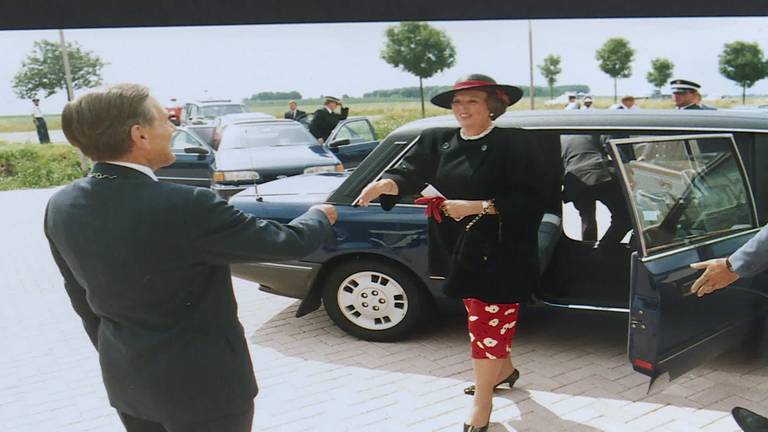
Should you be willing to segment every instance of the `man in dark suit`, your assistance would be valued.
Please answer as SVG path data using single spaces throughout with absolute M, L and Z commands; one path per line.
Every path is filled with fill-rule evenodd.
M 121 84 L 83 95 L 63 108 L 62 124 L 67 140 L 96 162 L 90 177 L 75 181 L 54 194 L 47 205 L 44 228 L 71 302 L 97 351 L 108 397 L 129 432 L 197 432 L 204 431 L 243 432 L 251 430 L 254 398 L 258 390 L 231 283 L 230 262 L 295 259 L 309 254 L 327 239 L 336 216 L 334 206 L 320 204 L 286 225 L 245 215 L 207 189 L 157 182 L 153 171 L 175 161 L 169 145 L 175 127 L 168 121 L 168 114 L 143 85 Z
M 728 257 L 691 264 L 691 267 L 704 271 L 694 283 L 691 288 L 691 292 L 696 294 L 700 297 L 728 286 L 741 278 L 751 277 L 768 270 L 768 225 L 766 225 L 750 240 Z M 742 407 L 734 407 L 731 414 L 743 431 L 748 432 L 768 431 L 768 419 Z
M 564 169 L 563 190 L 565 201 L 572 201 L 581 216 L 582 224 L 582 241 L 597 241 L 596 201 L 600 201 L 611 211 L 611 224 L 601 240 L 601 244 L 618 244 L 631 228 L 631 220 L 619 185 L 599 137 L 590 135 L 561 135 L 561 152 Z
M 349 107 L 344 107 L 340 99 L 330 96 L 326 96 L 323 109 L 322 107 L 315 112 L 309 128 L 310 132 L 317 138 L 320 143 L 324 143 L 338 123 L 348 117 Z M 335 113 L 336 107 L 341 107 L 340 114 Z
M 682 110 L 715 110 L 716 108 L 704 105 L 701 104 L 700 85 L 692 81 L 680 79 L 675 79 L 670 82 L 674 101 L 677 109 Z
M 289 103 L 289 111 L 284 113 L 284 118 L 299 121 L 307 115 L 306 112 L 297 109 L 297 104 L 293 99 Z

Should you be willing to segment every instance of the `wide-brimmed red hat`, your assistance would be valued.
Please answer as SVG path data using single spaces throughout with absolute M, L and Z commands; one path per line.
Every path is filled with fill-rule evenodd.
M 500 99 L 510 106 L 517 102 L 522 96 L 522 90 L 514 86 L 497 84 L 495 80 L 487 75 L 479 74 L 471 74 L 459 79 L 450 90 L 441 93 L 436 95 L 431 99 L 431 103 L 442 108 L 450 109 L 452 104 L 453 97 L 456 92 L 464 90 L 477 89 L 495 89 Z

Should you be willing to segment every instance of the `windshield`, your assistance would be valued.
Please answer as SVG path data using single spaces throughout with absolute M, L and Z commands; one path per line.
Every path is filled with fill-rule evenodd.
M 210 105 L 202 107 L 200 111 L 201 116 L 208 118 L 213 118 L 228 114 L 237 113 L 242 113 L 247 112 L 244 106 L 239 104 L 227 104 L 225 105 Z
M 294 122 L 287 122 L 285 123 L 241 124 L 232 125 L 224 130 L 219 149 L 238 149 L 277 146 L 296 146 L 301 145 L 305 146 L 318 143 L 314 137 L 302 126 L 298 123 Z

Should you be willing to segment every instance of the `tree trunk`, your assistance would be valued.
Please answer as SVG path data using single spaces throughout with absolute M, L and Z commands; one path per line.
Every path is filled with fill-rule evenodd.
M 742 95 L 742 104 L 745 104 L 745 99 L 746 85 L 743 85 L 742 88 L 743 88 Z
M 614 103 L 617 103 L 617 78 L 614 78 Z
M 553 85 L 551 84 L 549 85 L 550 95 L 550 99 L 551 99 L 555 98 L 553 96 Z
M 421 108 L 422 118 L 425 118 L 425 113 L 424 96 L 422 79 L 420 76 L 419 78 L 420 92 L 421 104 Z

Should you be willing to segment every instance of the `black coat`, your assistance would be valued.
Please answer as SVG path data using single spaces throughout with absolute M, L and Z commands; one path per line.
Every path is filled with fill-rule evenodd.
M 297 108 L 296 113 L 296 117 L 294 118 L 293 114 L 291 111 L 287 111 L 283 114 L 285 119 L 290 119 L 294 120 L 299 121 L 307 115 L 305 111 L 299 110 Z
M 424 131 L 414 146 L 399 164 L 386 172 L 384 178 L 393 179 L 398 185 L 400 195 L 396 197 L 385 195 L 381 197 L 381 206 L 386 210 L 392 207 L 399 198 L 417 193 L 423 189 L 425 183 L 431 184 L 449 199 L 480 200 L 494 199 L 498 215 L 485 215 L 470 229 L 476 231 L 473 237 L 493 241 L 500 239 L 500 248 L 494 250 L 488 260 L 489 266 L 467 267 L 468 263 L 451 259 L 457 242 L 465 227 L 475 216 L 469 216 L 457 222 L 447 217 L 440 224 L 429 218 L 429 268 L 432 275 L 447 276 L 445 287 L 446 295 L 459 298 L 478 298 L 487 302 L 511 303 L 528 300 L 531 292 L 536 289 L 539 276 L 537 239 L 539 224 L 551 198 L 559 193 L 547 189 L 554 185 L 559 189 L 559 178 L 556 182 L 539 181 L 544 170 L 530 143 L 526 142 L 525 135 L 512 129 L 495 128 L 481 140 L 465 141 L 459 137 L 458 129 L 438 128 Z M 470 247 L 469 256 L 482 258 L 486 252 L 481 245 L 476 248 Z
M 54 194 L 47 206 L 44 228 L 55 260 L 62 274 L 68 295 L 98 353 L 104 382 L 111 405 L 123 412 L 152 421 L 198 421 L 245 410 L 258 391 L 243 329 L 238 319 L 229 264 L 237 262 L 292 259 L 305 256 L 322 244 L 333 230 L 320 210 L 314 210 L 285 225 L 245 215 L 207 189 L 154 181 L 141 172 L 117 165 L 97 163 L 92 172 L 117 178 L 85 178 L 76 181 Z
M 326 141 L 329 136 L 338 123 L 348 117 L 349 107 L 342 107 L 340 110 L 340 115 L 334 112 L 330 112 L 324 107 L 315 112 L 309 127 L 309 130 L 315 138 L 322 138 Z

